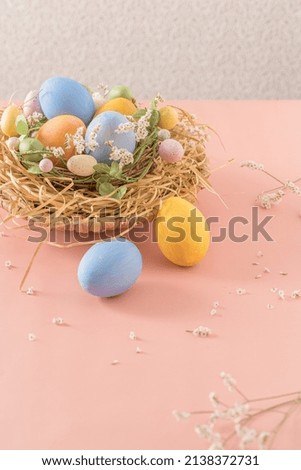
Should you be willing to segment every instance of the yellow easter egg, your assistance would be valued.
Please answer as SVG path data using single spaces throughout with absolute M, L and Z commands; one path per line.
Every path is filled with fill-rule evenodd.
M 207 253 L 210 243 L 210 233 L 204 216 L 193 204 L 180 197 L 170 197 L 164 201 L 157 215 L 155 223 L 156 232 L 158 244 L 161 251 L 166 258 L 175 264 L 181 266 L 192 266 L 197 264 Z
M 133 115 L 137 110 L 136 106 L 133 103 L 133 102 L 127 99 L 122 97 L 120 97 L 110 100 L 105 103 L 96 111 L 95 116 L 96 116 L 101 113 L 107 111 L 113 111 L 118 112 L 124 115 Z
M 2 115 L 0 125 L 2 133 L 9 137 L 13 137 L 19 135 L 16 129 L 16 120 L 17 116 L 21 114 L 21 109 L 17 107 L 18 106 L 12 104 L 5 109 Z
M 159 121 L 158 126 L 163 129 L 171 130 L 178 124 L 179 120 L 177 112 L 173 107 L 169 106 L 164 106 L 166 107 L 162 107 L 159 111 L 160 113 L 160 117 Z

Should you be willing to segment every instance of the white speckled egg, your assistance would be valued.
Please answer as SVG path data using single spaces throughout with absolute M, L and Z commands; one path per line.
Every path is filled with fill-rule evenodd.
M 184 149 L 180 142 L 176 140 L 172 139 L 166 139 L 160 143 L 158 152 L 163 161 L 170 163 L 175 163 L 181 160 L 184 154 Z
M 70 172 L 78 176 L 86 177 L 91 175 L 95 172 L 93 167 L 97 164 L 97 161 L 93 156 L 89 155 L 74 155 L 68 160 L 67 165 L 68 168 Z

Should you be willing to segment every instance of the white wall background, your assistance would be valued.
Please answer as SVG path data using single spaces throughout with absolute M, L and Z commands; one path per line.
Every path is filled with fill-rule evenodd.
M 53 75 L 63 75 L 72 77 L 93 86 L 103 81 L 110 85 L 122 83 L 130 85 L 138 98 L 149 98 L 159 90 L 165 98 L 208 99 L 301 98 L 301 0 L 0 0 L 0 97 L 6 100 L 16 89 L 20 98 L 30 89 L 38 87 L 43 80 Z

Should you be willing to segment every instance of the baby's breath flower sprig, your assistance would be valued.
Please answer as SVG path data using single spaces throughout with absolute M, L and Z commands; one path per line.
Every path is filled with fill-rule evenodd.
M 281 180 L 265 170 L 264 165 L 256 162 L 252 160 L 248 160 L 241 163 L 241 167 L 245 167 L 249 168 L 253 170 L 257 170 L 261 171 L 279 183 L 281 185 L 271 190 L 264 191 L 257 196 L 256 200 L 259 202 L 260 206 L 266 209 L 270 209 L 274 205 L 279 204 L 287 193 L 289 191 L 297 195 L 301 195 L 301 188 L 297 184 L 301 179 L 301 177 L 293 181 L 290 180 L 284 181 Z
M 174 417 L 179 421 L 190 419 L 194 415 L 208 415 L 207 422 L 195 426 L 195 433 L 208 442 L 209 449 L 225 449 L 227 445 L 231 440 L 242 449 L 249 448 L 257 448 L 261 449 L 272 448 L 275 439 L 287 420 L 301 405 L 301 391 L 251 399 L 248 398 L 238 389 L 236 380 L 228 373 L 222 372 L 220 375 L 225 386 L 229 392 L 235 392 L 239 394 L 240 399 L 235 401 L 232 405 L 228 405 L 219 399 L 215 392 L 209 393 L 209 398 L 212 408 L 211 410 L 192 411 L 190 412 L 173 411 Z M 281 414 L 282 418 L 270 431 L 265 430 L 261 431 L 254 427 L 255 420 L 270 413 Z M 259 406 L 260 402 L 276 402 L 261 408 Z M 225 426 L 224 421 L 228 422 L 229 426 Z

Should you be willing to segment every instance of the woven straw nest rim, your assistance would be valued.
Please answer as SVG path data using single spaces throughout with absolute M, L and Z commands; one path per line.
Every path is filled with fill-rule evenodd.
M 208 181 L 210 174 L 205 146 L 206 140 L 206 126 L 195 123 L 194 118 L 187 112 L 175 107 L 179 115 L 179 123 L 171 132 L 171 137 L 179 141 L 183 145 L 185 152 L 183 159 L 174 165 L 163 162 L 159 156 L 155 156 L 150 170 L 142 179 L 127 184 L 127 191 L 124 197 L 120 200 L 107 196 L 100 196 L 94 188 L 78 187 L 74 184 L 74 176 L 66 170 L 64 176 L 60 177 L 49 175 L 43 177 L 29 173 L 19 160 L 16 154 L 10 151 L 6 145 L 4 136 L 2 136 L 0 144 L 0 205 L 9 212 L 8 218 L 29 220 L 33 218 L 46 228 L 53 228 L 53 217 L 49 214 L 55 214 L 55 229 L 67 229 L 72 231 L 101 232 L 108 219 L 113 220 L 112 227 L 126 226 L 130 220 L 143 218 L 150 221 L 155 217 L 160 205 L 167 198 L 177 195 L 191 202 L 195 202 L 198 191 L 203 188 L 212 189 Z M 204 138 L 197 136 L 189 131 L 189 126 L 196 126 L 203 132 Z M 145 159 L 153 149 L 149 148 L 145 152 Z

